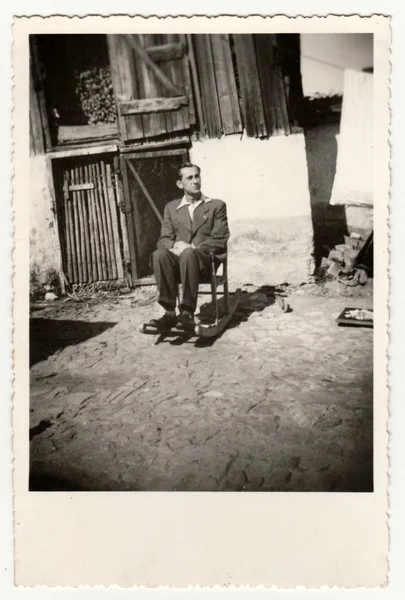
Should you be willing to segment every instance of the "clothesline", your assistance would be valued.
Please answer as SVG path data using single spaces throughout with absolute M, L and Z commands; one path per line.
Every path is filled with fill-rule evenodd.
M 336 68 L 341 70 L 345 70 L 347 68 L 342 66 L 322 60 L 321 59 L 310 56 L 309 55 L 301 54 L 302 59 L 303 58 L 306 58 L 311 60 L 317 62 Z

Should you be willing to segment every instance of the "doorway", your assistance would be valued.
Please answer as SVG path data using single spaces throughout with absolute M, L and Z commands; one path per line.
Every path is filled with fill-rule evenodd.
M 167 203 L 180 197 L 181 193 L 176 184 L 177 171 L 180 166 L 188 160 L 188 152 L 186 148 L 144 152 L 123 153 L 120 158 L 125 204 L 125 209 L 131 268 L 133 282 L 152 275 L 153 271 L 151 258 L 159 238 L 164 209 Z

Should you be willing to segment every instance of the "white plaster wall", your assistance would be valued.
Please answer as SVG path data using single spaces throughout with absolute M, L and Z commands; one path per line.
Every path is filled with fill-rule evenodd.
M 59 266 L 59 250 L 55 219 L 52 209 L 52 198 L 49 181 L 46 168 L 46 161 L 45 156 L 40 155 L 31 158 L 30 165 L 30 197 L 29 201 L 30 217 L 30 266 L 31 274 L 35 274 L 39 283 L 46 283 L 49 272 L 53 270 L 58 270 Z
M 277 136 L 263 140 L 238 136 L 227 136 L 220 139 L 210 139 L 193 143 L 190 155 L 192 162 L 200 166 L 202 170 L 202 190 L 207 196 L 224 200 L 227 204 L 229 221 L 254 218 L 265 219 L 310 215 L 310 200 L 304 134 L 295 134 L 288 136 Z
M 203 192 L 209 196 L 219 198 L 226 202 L 234 245 L 232 251 L 234 259 L 230 271 L 247 280 L 252 278 L 252 269 L 256 269 L 255 283 L 284 280 L 293 281 L 294 277 L 302 280 L 307 274 L 307 264 L 312 252 L 313 234 L 304 136 L 300 133 L 288 136 L 279 136 L 266 140 L 259 140 L 238 136 L 230 136 L 217 140 L 208 140 L 194 143 L 191 152 L 191 160 L 202 167 Z M 46 283 L 49 271 L 58 270 L 60 254 L 55 220 L 52 208 L 52 197 L 47 176 L 45 158 L 41 156 L 31 158 L 30 233 L 30 261 L 31 271 L 40 283 Z M 254 250 L 258 231 L 264 238 L 267 258 L 265 262 Z
M 275 284 L 286 281 L 296 283 L 306 280 L 312 267 L 313 231 L 304 134 L 295 134 L 288 136 L 277 136 L 264 140 L 235 136 L 231 136 L 193 143 L 190 159 L 202 169 L 202 190 L 208 196 L 221 199 L 226 202 L 231 233 L 229 273 L 232 286 L 249 282 L 256 285 Z

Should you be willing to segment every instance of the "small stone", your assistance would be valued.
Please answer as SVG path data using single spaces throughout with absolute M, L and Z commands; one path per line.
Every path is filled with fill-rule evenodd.
M 223 395 L 223 393 L 218 391 L 213 390 L 204 394 L 205 397 L 218 398 L 222 397 Z
M 125 306 L 130 306 L 132 303 L 132 299 L 130 298 L 126 298 L 121 300 L 121 304 Z
M 47 292 L 45 295 L 45 300 L 48 301 L 53 301 L 57 299 L 58 298 L 57 295 L 52 292 Z

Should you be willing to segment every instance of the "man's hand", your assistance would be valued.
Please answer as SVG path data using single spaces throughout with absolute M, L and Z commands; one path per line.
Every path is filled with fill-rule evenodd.
M 170 252 L 177 255 L 178 256 L 180 256 L 185 249 L 193 247 L 192 245 L 182 241 L 177 241 L 171 249 L 170 247 Z

